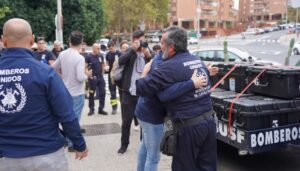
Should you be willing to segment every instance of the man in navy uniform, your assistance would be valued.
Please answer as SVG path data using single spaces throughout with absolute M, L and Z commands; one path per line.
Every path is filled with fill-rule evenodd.
M 34 37 L 30 26 L 28 22 L 22 19 L 15 18 L 7 21 L 4 25 L 3 30 L 3 41 L 6 49 L 0 61 L 0 171 L 40 170 L 55 171 L 63 171 L 68 170 L 67 160 L 64 154 L 63 147 L 65 143 L 65 139 L 59 128 L 59 124 L 61 124 L 64 132 L 70 139 L 73 143 L 76 151 L 76 158 L 83 159 L 88 153 L 85 141 L 81 133 L 78 120 L 74 113 L 72 106 L 72 99 L 63 82 L 55 71 L 50 66 L 42 64 L 35 59 L 30 49 L 34 41 Z
M 109 51 L 106 55 L 106 60 L 108 67 L 109 65 L 108 80 L 109 90 L 111 95 L 111 99 L 112 110 L 112 114 L 116 114 L 118 101 L 117 100 L 116 85 L 112 83 L 112 81 L 110 75 L 112 70 L 113 64 L 115 60 L 119 60 L 117 59 L 122 55 L 120 51 L 115 49 L 115 43 L 113 41 L 109 41 L 107 46 Z
M 164 62 L 147 75 L 149 68 L 145 67 L 143 74 L 143 78 L 137 80 L 137 94 L 141 96 L 149 96 L 157 93 L 167 88 L 176 83 L 189 80 L 194 71 L 197 70 L 197 75 L 207 77 L 206 85 L 198 89 L 188 91 L 180 97 L 164 103 L 165 106 L 168 112 L 171 116 L 175 127 L 179 128 L 179 132 L 177 134 L 177 140 L 173 157 L 172 166 L 172 171 L 216 171 L 217 156 L 216 137 L 216 128 L 214 120 L 212 117 L 212 103 L 210 97 L 209 73 L 204 63 L 198 58 L 190 54 L 187 50 L 187 33 L 184 29 L 174 26 L 165 30 L 161 40 Z
M 92 70 L 92 77 L 88 77 L 89 89 L 89 106 L 90 110 L 88 114 L 89 116 L 94 114 L 94 106 L 95 106 L 94 102 L 94 98 L 96 90 L 98 89 L 99 93 L 99 103 L 98 114 L 107 115 L 107 111 L 104 111 L 105 103 L 105 83 L 103 75 L 104 74 L 105 62 L 103 57 L 100 53 L 100 46 L 98 43 L 94 43 L 92 49 L 92 53 L 87 55 L 86 60 L 85 58 L 86 66 L 87 70 Z
M 42 37 L 38 37 L 37 40 L 37 51 L 36 51 L 33 53 L 35 58 L 42 63 L 49 64 L 47 65 L 52 65 L 54 62 L 56 58 L 54 54 L 46 49 L 46 43 L 44 38 Z

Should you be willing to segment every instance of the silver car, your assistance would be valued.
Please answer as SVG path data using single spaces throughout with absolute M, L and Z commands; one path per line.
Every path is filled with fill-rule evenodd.
M 224 51 L 223 47 L 206 47 L 208 48 L 204 48 L 193 50 L 191 52 L 192 54 L 201 58 L 202 61 L 206 62 L 215 63 L 219 63 L 224 62 Z M 228 47 L 228 53 L 229 61 L 232 62 L 251 62 L 263 64 L 278 65 L 278 66 L 283 65 L 279 63 L 274 61 L 265 60 L 258 58 L 254 57 L 243 51 L 236 48 Z

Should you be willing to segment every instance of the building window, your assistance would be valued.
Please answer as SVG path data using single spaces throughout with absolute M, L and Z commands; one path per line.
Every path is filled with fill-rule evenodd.
M 215 28 L 216 26 L 216 22 L 211 22 L 210 20 L 209 24 L 209 28 Z

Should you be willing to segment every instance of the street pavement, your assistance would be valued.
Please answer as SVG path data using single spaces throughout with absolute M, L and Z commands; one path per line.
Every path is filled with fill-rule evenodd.
M 85 103 L 80 124 L 86 129 L 85 139 L 89 150 L 89 156 L 80 161 L 75 159 L 75 153 L 68 152 L 66 147 L 65 152 L 69 162 L 69 167 L 70 171 L 135 171 L 137 163 L 137 155 L 139 143 L 140 134 L 140 130 L 137 131 L 133 129 L 135 124 L 132 124 L 130 139 L 130 142 L 127 153 L 120 155 L 117 152 L 120 146 L 121 130 L 121 115 L 119 107 L 116 115 L 111 115 L 110 95 L 108 90 L 106 90 L 106 99 L 105 110 L 109 113 L 107 116 L 96 114 L 89 116 L 87 114 L 89 110 L 88 105 L 88 100 L 85 100 Z M 166 156 L 162 155 L 159 164 L 158 171 L 170 171 L 171 162 L 171 158 Z M 95 109 L 97 109 L 99 104 L 97 99 L 95 102 Z M 105 80 L 107 80 L 107 75 L 105 75 Z
M 86 99 L 82 115 L 81 126 L 87 129 L 85 136 L 89 151 L 89 156 L 81 161 L 75 160 L 75 153 L 69 153 L 66 148 L 66 155 L 68 159 L 70 171 L 135 171 L 136 169 L 138 147 L 139 145 L 140 131 L 135 131 L 132 125 L 130 140 L 130 144 L 126 153 L 118 156 L 117 151 L 120 146 L 121 116 L 119 107 L 116 115 L 111 115 L 110 97 L 108 89 L 106 87 L 106 105 L 105 109 L 110 114 L 106 116 L 95 114 L 92 116 L 87 116 L 88 110 L 88 102 Z M 279 171 L 283 170 L 288 171 L 297 171 L 300 167 L 300 148 L 290 148 L 262 154 L 246 156 L 239 156 L 236 150 L 226 144 L 219 143 L 218 148 L 218 171 L 246 171 L 259 170 L 263 171 L 268 170 Z M 263 59 L 274 60 L 283 63 L 288 50 L 288 45 L 291 38 L 295 38 L 298 42 L 300 39 L 294 34 L 285 35 L 286 31 L 279 31 L 261 35 L 251 36 L 247 36 L 245 40 L 241 40 L 240 35 L 234 35 L 226 38 L 229 45 L 247 51 L 252 55 Z M 162 155 L 158 168 L 159 171 L 171 171 L 171 158 L 166 156 Z M 206 40 L 201 40 L 199 47 L 209 45 L 215 46 L 218 45 L 222 46 L 225 37 Z M 294 54 L 291 58 L 291 64 L 295 63 L 300 57 Z M 188 49 L 199 48 L 195 44 Z M 95 108 L 97 109 L 98 101 L 97 99 Z M 107 75 L 104 76 L 107 84 Z
M 288 53 L 288 49 L 289 43 L 292 38 L 295 38 L 296 42 L 300 41 L 300 37 L 297 37 L 296 34 L 287 34 L 287 30 L 280 30 L 282 31 L 277 31 L 263 34 L 259 35 L 247 35 L 243 40 L 240 34 L 232 35 L 227 37 L 223 37 L 208 39 L 201 39 L 198 45 L 189 45 L 189 49 L 191 50 L 203 47 L 210 46 L 223 46 L 223 43 L 226 39 L 229 47 L 234 47 L 247 52 L 252 56 L 260 58 L 266 60 L 272 60 L 283 64 Z M 294 65 L 300 59 L 300 55 L 292 55 L 290 58 L 290 65 Z

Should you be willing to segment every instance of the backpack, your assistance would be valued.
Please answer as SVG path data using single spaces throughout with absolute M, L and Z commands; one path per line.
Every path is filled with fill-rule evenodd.
M 113 85 L 116 85 L 120 87 L 121 79 L 122 81 L 123 71 L 125 66 L 123 65 L 119 65 L 119 64 L 118 60 L 115 60 L 113 64 L 113 65 L 110 75 L 111 81 Z

